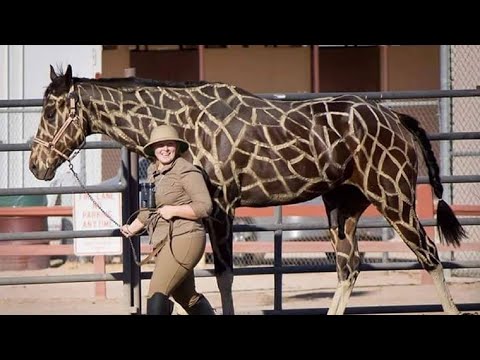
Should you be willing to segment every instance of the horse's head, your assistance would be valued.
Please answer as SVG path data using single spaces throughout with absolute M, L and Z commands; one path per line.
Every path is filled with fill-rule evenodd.
M 30 170 L 37 179 L 44 180 L 50 180 L 54 178 L 56 170 L 64 161 L 68 159 L 72 152 L 82 144 L 86 137 L 87 133 L 87 126 L 84 118 L 78 115 L 79 108 L 78 104 L 79 98 L 75 90 L 74 83 L 72 76 L 72 69 L 69 64 L 65 74 L 56 74 L 52 66 L 50 66 L 50 73 L 51 83 L 47 88 L 43 100 L 43 105 L 39 127 L 36 135 L 33 141 L 30 158 Z

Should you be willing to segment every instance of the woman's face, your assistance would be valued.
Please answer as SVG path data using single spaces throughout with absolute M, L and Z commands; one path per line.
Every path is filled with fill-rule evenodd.
M 170 164 L 175 158 L 177 153 L 177 142 L 173 140 L 168 140 L 166 141 L 162 141 L 157 143 L 153 145 L 156 158 L 164 165 Z

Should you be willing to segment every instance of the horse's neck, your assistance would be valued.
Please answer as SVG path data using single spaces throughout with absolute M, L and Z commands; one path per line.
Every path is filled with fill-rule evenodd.
M 171 109 L 176 110 L 176 108 L 185 106 L 179 99 L 175 99 L 171 92 L 160 87 L 156 88 L 142 88 L 136 91 L 131 90 L 113 89 L 89 84 L 83 87 L 81 92 L 82 98 L 82 113 L 89 124 L 90 134 L 100 133 L 106 135 L 130 149 L 137 152 L 147 143 L 149 134 L 153 124 L 158 125 L 167 122 L 171 123 L 180 122 L 181 115 L 170 114 Z M 167 96 L 169 100 L 169 108 L 165 106 Z

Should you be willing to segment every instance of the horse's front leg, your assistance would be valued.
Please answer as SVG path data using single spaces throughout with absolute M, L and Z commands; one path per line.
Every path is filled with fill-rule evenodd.
M 224 213 L 221 215 L 216 214 L 215 219 L 210 219 L 208 222 L 208 228 L 210 240 L 212 247 L 214 260 L 215 274 L 217 280 L 217 284 L 220 292 L 222 304 L 222 315 L 234 315 L 234 308 L 232 290 L 234 276 L 233 275 L 233 250 L 232 246 L 233 230 L 233 219 Z

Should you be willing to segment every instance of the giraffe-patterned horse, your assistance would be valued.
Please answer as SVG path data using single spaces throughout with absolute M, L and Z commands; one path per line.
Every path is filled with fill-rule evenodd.
M 435 244 L 427 235 L 415 212 L 417 169 L 416 142 L 421 149 L 428 169 L 430 183 L 438 199 L 437 220 L 441 236 L 449 244 L 458 245 L 465 233 L 449 206 L 442 198 L 443 187 L 440 181 L 438 165 L 426 134 L 415 119 L 354 96 L 329 97 L 303 101 L 274 101 L 263 99 L 232 85 L 220 83 L 198 82 L 172 83 L 134 78 L 122 79 L 96 79 L 74 78 L 70 64 L 65 73 L 58 74 L 50 67 L 51 82 L 45 92 L 41 120 L 31 151 L 30 170 L 38 179 L 52 180 L 56 170 L 84 141 L 88 134 L 103 133 L 141 155 L 153 127 L 166 123 L 175 127 L 183 138 L 191 144 L 187 158 L 202 167 L 208 176 L 209 185 L 215 206 L 207 225 L 214 254 L 215 273 L 222 300 L 223 314 L 234 314 L 232 291 L 233 276 L 232 225 L 235 208 L 239 206 L 260 207 L 296 203 L 323 196 L 327 212 L 332 243 L 335 251 L 338 283 L 328 314 L 343 314 L 359 272 L 360 258 L 355 233 L 358 219 L 369 204 L 373 204 L 416 255 L 419 261 L 432 277 L 444 310 L 449 313 L 459 313 L 445 282 L 442 265 Z

